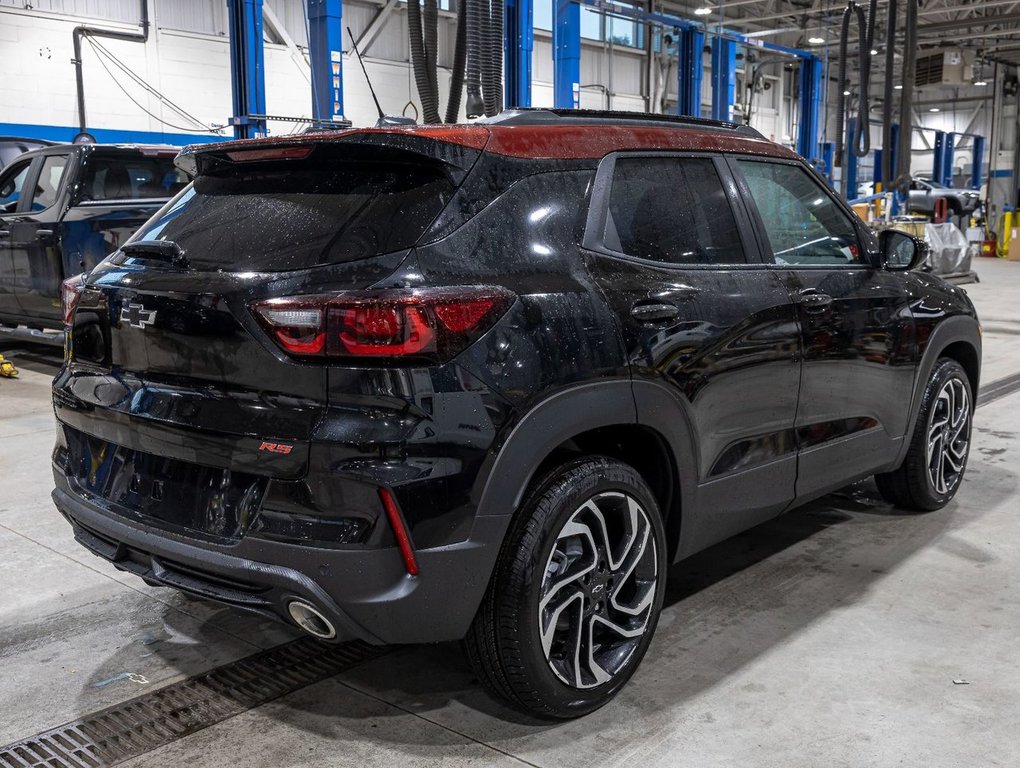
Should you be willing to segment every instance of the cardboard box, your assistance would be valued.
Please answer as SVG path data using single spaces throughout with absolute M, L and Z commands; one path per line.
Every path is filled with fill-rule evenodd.
M 1010 261 L 1016 261 L 1020 262 L 1020 229 L 1012 227 L 1010 240 L 1005 258 Z

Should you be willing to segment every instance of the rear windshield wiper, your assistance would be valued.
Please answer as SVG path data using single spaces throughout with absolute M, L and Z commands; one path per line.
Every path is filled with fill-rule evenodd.
M 190 263 L 186 256 L 184 251 L 176 242 L 169 240 L 151 240 L 149 241 L 138 241 L 129 243 L 121 247 L 122 253 L 131 256 L 139 256 L 143 258 L 150 258 L 164 260 L 181 269 L 190 269 Z

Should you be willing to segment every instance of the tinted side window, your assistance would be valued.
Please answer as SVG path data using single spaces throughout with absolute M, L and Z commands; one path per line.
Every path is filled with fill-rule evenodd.
M 67 156 L 51 156 L 46 158 L 37 182 L 31 205 L 31 211 L 42 211 L 53 205 L 57 199 L 57 195 L 67 163 Z
M 692 157 L 620 157 L 616 161 L 612 182 L 604 243 L 610 249 L 632 256 L 675 264 L 724 264 L 743 263 L 745 259 L 736 222 L 721 180 L 712 159 Z
M 853 223 L 823 188 L 800 166 L 758 161 L 739 160 L 738 164 L 746 180 L 764 225 L 777 264 L 840 265 L 864 263 Z
M 0 213 L 10 213 L 16 211 L 31 164 L 30 160 L 19 165 L 13 166 L 5 173 L 0 181 Z
M 181 191 L 187 184 L 187 176 L 174 166 L 172 156 L 148 157 L 135 152 L 120 152 L 105 154 L 95 154 L 87 160 L 82 196 L 84 200 L 100 201 L 148 198 L 169 198 Z

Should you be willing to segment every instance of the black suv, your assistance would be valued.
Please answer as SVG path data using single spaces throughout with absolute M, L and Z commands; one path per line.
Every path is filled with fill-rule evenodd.
M 67 360 L 53 386 L 58 429 L 53 498 L 83 546 L 146 580 L 294 623 L 319 638 L 398 643 L 462 640 L 485 686 L 519 708 L 552 718 L 582 715 L 609 701 L 633 673 L 654 634 L 669 564 L 849 482 L 875 474 L 883 495 L 907 509 L 936 509 L 954 497 L 964 472 L 980 361 L 980 334 L 973 307 L 962 290 L 910 268 L 924 259 L 923 245 L 898 231 L 875 237 L 801 158 L 747 129 L 725 123 L 523 110 L 471 125 L 368 129 L 188 148 L 176 162 L 196 179 L 88 276 L 73 302 Z

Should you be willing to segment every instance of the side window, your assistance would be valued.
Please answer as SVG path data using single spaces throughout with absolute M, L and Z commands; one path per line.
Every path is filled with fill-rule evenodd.
M 737 164 L 743 173 L 761 217 L 777 264 L 814 265 L 843 265 L 864 263 L 855 228 L 851 220 L 820 185 L 801 166 L 763 161 L 738 160 Z
M 56 201 L 62 178 L 67 165 L 67 156 L 60 155 L 46 157 L 36 185 L 35 193 L 32 200 L 31 211 L 42 211 L 53 205 Z
M 15 165 L 8 169 L 0 178 L 0 214 L 14 212 L 18 206 L 31 164 L 29 160 L 20 165 Z
M 689 157 L 621 157 L 616 160 L 611 187 L 604 243 L 607 248 L 628 255 L 673 264 L 725 264 L 744 263 L 745 258 L 736 222 L 720 177 L 711 158 Z

